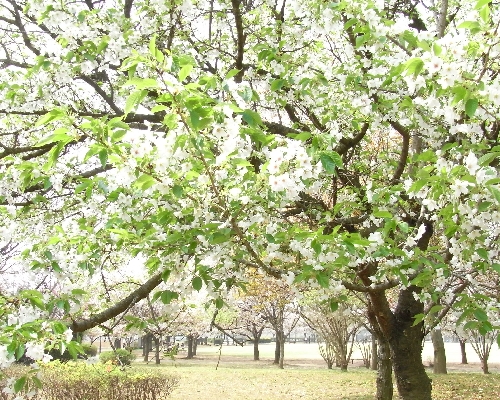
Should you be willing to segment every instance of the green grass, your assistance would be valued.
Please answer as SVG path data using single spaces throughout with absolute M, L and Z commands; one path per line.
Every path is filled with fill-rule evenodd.
M 181 380 L 169 399 L 174 400 L 189 400 L 195 398 L 206 400 L 283 400 L 296 399 L 319 400 L 343 399 L 348 400 L 373 400 L 376 389 L 376 372 L 360 367 L 354 368 L 344 373 L 337 369 L 330 370 L 292 365 L 288 365 L 285 370 L 280 370 L 268 361 L 254 362 L 240 359 L 236 357 L 230 360 L 222 360 L 216 371 L 217 358 L 206 357 L 202 359 L 188 360 L 179 359 L 175 363 L 169 362 L 157 367 L 169 374 L 177 374 Z M 459 400 L 500 399 L 500 374 L 485 375 L 481 373 L 451 373 L 447 375 L 429 374 L 433 382 L 433 400 L 461 399 Z M 394 399 L 398 399 L 396 387 Z M 137 369 L 145 366 L 136 364 Z

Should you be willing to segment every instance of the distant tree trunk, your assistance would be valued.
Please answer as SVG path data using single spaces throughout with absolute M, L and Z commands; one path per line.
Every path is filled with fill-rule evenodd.
M 187 359 L 191 359 L 194 357 L 193 350 L 193 337 L 192 335 L 188 335 L 187 338 L 188 350 Z
M 259 343 L 261 337 L 263 332 L 264 328 L 262 327 L 258 329 L 254 326 L 252 329 L 253 339 L 253 360 L 256 361 L 260 360 Z
M 196 356 L 197 354 L 197 348 L 198 342 L 198 338 L 195 338 L 193 341 L 193 356 Z
M 279 367 L 280 369 L 284 369 L 284 350 L 285 340 L 285 336 L 283 331 L 280 332 L 281 337 L 280 342 L 280 352 L 279 363 Z
M 376 380 L 377 384 L 377 389 L 376 400 L 392 400 L 393 396 L 392 366 L 390 347 L 388 341 L 381 337 L 378 341 L 378 355 L 377 376 Z
M 259 361 L 260 357 L 259 346 L 259 340 L 255 339 L 254 338 L 253 345 L 253 360 L 255 361 Z
M 481 360 L 481 364 L 482 368 L 484 374 L 489 374 L 488 358 L 484 358 Z
M 376 334 L 372 334 L 372 352 L 371 356 L 370 369 L 375 370 L 379 369 L 378 368 L 378 341 L 375 335 Z M 391 369 L 392 371 L 392 367 L 391 365 Z M 392 382 L 391 385 L 392 387 Z
M 281 348 L 280 341 L 278 333 L 276 333 L 276 338 L 275 353 L 274 364 L 279 364 L 280 356 L 280 350 Z
M 464 339 L 458 338 L 459 342 L 461 351 L 461 364 L 468 364 L 466 349 L 466 340 Z
M 444 342 L 441 329 L 433 329 L 431 332 L 431 337 L 434 349 L 434 359 L 433 372 L 436 374 L 447 374 L 446 357 Z
M 155 346 L 155 364 L 159 365 L 160 363 L 160 341 L 159 337 L 155 336 L 153 336 L 153 338 Z
M 145 362 L 147 362 L 149 361 L 150 343 L 150 334 L 145 334 L 147 335 L 143 336 L 143 357 Z

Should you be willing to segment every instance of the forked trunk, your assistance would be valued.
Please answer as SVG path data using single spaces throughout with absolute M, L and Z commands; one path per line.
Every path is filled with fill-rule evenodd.
M 433 372 L 436 374 L 447 374 L 446 360 L 446 356 L 444 342 L 441 329 L 435 329 L 431 331 L 431 336 L 434 349 L 434 359 Z

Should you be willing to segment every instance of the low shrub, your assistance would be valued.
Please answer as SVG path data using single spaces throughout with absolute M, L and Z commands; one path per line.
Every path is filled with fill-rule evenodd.
M 124 371 L 110 364 L 99 364 L 89 365 L 82 362 L 70 362 L 66 363 L 52 362 L 43 367 L 43 388 L 37 396 L 37 399 L 66 400 L 159 400 L 164 399 L 171 394 L 178 381 L 177 377 L 164 374 L 160 372 L 151 370 L 143 370 L 139 373 L 130 370 Z
M 100 360 L 102 363 L 106 363 L 110 361 L 114 364 L 119 365 L 130 365 L 131 363 L 136 357 L 134 354 L 124 349 L 117 349 L 114 351 L 101 352 L 100 356 Z

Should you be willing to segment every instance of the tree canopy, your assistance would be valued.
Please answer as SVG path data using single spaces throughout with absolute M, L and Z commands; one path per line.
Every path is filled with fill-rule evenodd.
M 0 6 L 0 201 L 2 244 L 16 244 L 21 256 L 9 262 L 58 284 L 56 290 L 46 291 L 34 286 L 22 292 L 1 289 L 0 367 L 6 366 L 27 349 L 41 349 L 49 341 L 68 343 L 71 333 L 87 330 L 125 311 L 159 287 L 156 299 L 166 303 L 204 288 L 218 308 L 229 288 L 244 285 L 247 268 L 321 290 L 334 309 L 344 289 L 365 293 L 376 316 L 374 320 L 397 354 L 402 339 L 397 331 L 423 334 L 422 321 L 427 317 L 445 315 L 452 307 L 462 312 L 461 321 L 486 333 L 498 328 L 498 297 L 493 295 L 500 270 L 498 239 L 500 228 L 499 146 L 498 5 L 488 0 L 443 1 L 377 0 L 326 2 L 314 0 L 274 1 L 244 0 L 99 0 L 71 1 L 5 0 Z M 90 311 L 76 308 L 91 281 L 98 287 L 99 276 L 143 259 L 147 274 L 137 275 L 139 285 L 119 301 Z M 430 398 L 430 383 L 423 386 L 408 376 L 395 357 L 396 378 L 402 399 L 417 388 Z M 389 289 L 396 291 L 396 297 L 386 296 Z

